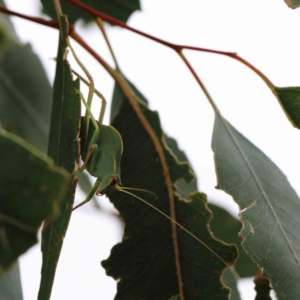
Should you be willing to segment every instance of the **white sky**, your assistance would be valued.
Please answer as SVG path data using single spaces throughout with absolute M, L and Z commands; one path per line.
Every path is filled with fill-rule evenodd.
M 290 10 L 282 0 L 239 1 L 195 0 L 143 0 L 142 5 L 142 12 L 137 12 L 128 20 L 131 26 L 171 42 L 228 51 L 236 52 L 259 69 L 277 86 L 300 86 L 299 72 L 300 68 L 300 49 L 299 36 L 300 10 Z M 175 52 L 117 27 L 108 27 L 108 33 L 122 70 L 149 100 L 151 108 L 159 111 L 165 131 L 171 136 L 177 139 L 181 148 L 185 150 L 198 176 L 200 190 L 207 194 L 209 201 L 218 203 L 228 209 L 237 216 L 237 207 L 229 196 L 222 192 L 214 189 L 216 182 L 210 145 L 214 117 L 213 112 L 202 92 Z M 288 177 L 289 181 L 299 194 L 299 154 L 300 146 L 299 132 L 290 125 L 271 92 L 260 78 L 240 63 L 229 58 L 211 54 L 186 51 L 188 57 L 227 120 L 271 158 Z M 113 299 L 115 284 L 111 278 L 107 277 L 99 262 L 108 257 L 111 246 L 121 238 L 121 229 L 112 217 L 96 212 L 91 205 L 87 205 L 73 214 L 60 259 L 53 291 L 52 299 L 98 299 L 109 300 Z M 52 83 L 55 67 L 52 58 L 56 56 L 57 42 L 57 31 L 13 17 L 13 22 L 23 42 L 30 42 L 42 60 Z M 35 299 L 38 291 L 41 258 L 40 249 L 37 245 L 21 258 L 22 277 L 25 300 Z M 80 48 L 76 48 L 77 54 L 92 73 L 98 89 L 110 100 L 113 82 L 100 66 Z M 88 31 L 78 30 L 100 54 L 112 64 L 109 54 L 98 30 L 94 27 Z M 11 9 L 32 15 L 37 15 L 38 0 L 5 0 Z M 240 285 L 244 300 L 254 299 L 254 292 L 252 282 L 248 281 Z M 101 204 L 110 207 L 105 198 L 99 198 Z M 84 194 L 78 194 L 77 202 L 84 198 Z M 95 106 L 95 115 L 100 108 Z M 108 123 L 108 112 L 104 122 Z

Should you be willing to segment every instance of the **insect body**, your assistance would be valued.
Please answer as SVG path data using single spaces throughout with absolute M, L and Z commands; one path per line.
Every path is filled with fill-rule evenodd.
M 86 168 L 89 174 L 99 179 L 100 183 L 97 189 L 96 194 L 105 194 L 105 189 L 113 183 L 121 185 L 120 170 L 120 163 L 123 150 L 123 144 L 122 139 L 118 131 L 114 127 L 110 126 L 102 125 L 97 122 L 100 129 L 97 141 L 94 145 L 89 145 L 87 148 L 82 142 L 81 147 L 81 154 L 83 161 L 85 161 L 91 150 L 89 149 L 93 149 L 91 153 L 88 161 L 86 165 Z M 87 140 L 92 140 L 95 129 L 92 125 L 91 127 L 90 125 Z
M 94 194 L 99 195 L 106 194 L 107 187 L 114 186 L 121 187 L 120 168 L 120 163 L 123 150 L 123 144 L 122 139 L 118 131 L 111 126 L 104 125 L 95 120 L 90 110 L 88 105 L 80 91 L 77 91 L 87 109 L 88 115 L 91 117 L 87 119 L 86 118 L 82 119 L 82 123 L 80 135 L 81 137 L 81 157 L 84 162 L 81 168 L 73 174 L 82 172 L 85 169 L 93 176 L 97 178 L 97 179 L 92 189 L 88 194 L 85 200 L 72 209 L 74 210 L 91 200 Z

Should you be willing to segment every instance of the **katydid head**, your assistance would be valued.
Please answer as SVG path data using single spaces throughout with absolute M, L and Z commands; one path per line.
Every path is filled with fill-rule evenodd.
M 108 190 L 111 190 L 112 188 L 121 187 L 122 185 L 121 180 L 119 175 L 113 174 L 109 174 L 105 176 L 104 176 L 100 183 L 96 193 L 97 196 L 106 194 Z
M 100 183 L 98 188 L 96 191 L 96 195 L 99 196 L 106 194 L 108 192 L 113 190 L 126 193 L 134 197 L 139 198 L 136 195 L 126 191 L 127 190 L 132 190 L 145 192 L 150 194 L 157 198 L 157 195 L 149 190 L 136 188 L 126 187 L 122 187 L 120 176 L 119 176 L 115 174 L 111 174 L 105 176 Z

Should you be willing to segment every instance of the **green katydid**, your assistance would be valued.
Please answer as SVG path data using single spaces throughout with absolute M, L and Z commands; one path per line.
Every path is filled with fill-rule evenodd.
M 80 97 L 86 109 L 86 115 L 83 121 L 80 135 L 81 139 L 81 156 L 84 163 L 74 174 L 77 174 L 81 172 L 85 169 L 89 172 L 89 174 L 97 178 L 96 182 L 84 201 L 72 209 L 74 210 L 91 200 L 94 194 L 99 195 L 105 195 L 108 188 L 114 188 L 121 192 L 125 192 L 125 190 L 134 190 L 146 192 L 156 196 L 155 194 L 150 191 L 142 189 L 125 187 L 122 188 L 120 172 L 120 163 L 123 150 L 123 144 L 121 136 L 117 130 L 113 127 L 104 125 L 102 123 L 106 105 L 106 101 L 103 95 L 93 87 L 92 88 L 102 101 L 102 105 L 98 121 L 96 121 L 90 109 L 93 94 L 89 92 L 89 98 L 87 102 L 80 91 L 76 91 Z M 82 65 L 71 46 L 70 48 L 78 64 L 82 67 Z M 73 71 L 83 82 L 91 87 L 89 83 L 76 72 Z M 93 82 L 90 75 L 84 67 L 83 69 L 88 77 Z M 137 196 L 126 191 L 129 194 L 137 198 Z M 90 121 L 93 126 L 89 126 Z
M 80 91 L 77 91 L 79 94 L 87 110 L 90 115 L 90 119 L 94 127 L 89 126 L 87 138 L 85 135 L 85 126 L 82 126 L 81 135 L 81 156 L 84 162 L 82 167 L 76 172 L 80 172 L 85 168 L 93 176 L 97 178 L 96 182 L 84 201 L 75 207 L 73 210 L 90 201 L 94 194 L 99 195 L 105 194 L 108 186 L 116 184 L 116 185 L 121 186 L 120 171 L 120 162 L 123 149 L 123 145 L 121 137 L 118 131 L 111 126 L 103 125 L 96 121 L 91 113 L 88 105 Z M 86 124 L 84 121 L 82 125 Z
M 73 174 L 77 174 L 81 172 L 85 169 L 93 176 L 97 178 L 96 182 L 84 201 L 83 201 L 72 209 L 74 210 L 90 201 L 94 195 L 104 195 L 110 189 L 128 194 L 140 200 L 164 216 L 200 243 L 212 253 L 229 268 L 237 278 L 240 278 L 220 256 L 200 239 L 183 226 L 166 214 L 150 203 L 134 194 L 126 190 L 132 190 L 141 191 L 149 193 L 156 197 L 156 195 L 150 191 L 138 188 L 122 187 L 120 172 L 120 165 L 123 148 L 123 144 L 121 136 L 117 130 L 111 126 L 107 126 L 102 124 L 106 106 L 106 101 L 102 94 L 94 88 L 93 79 L 87 70 L 81 62 L 74 51 L 69 42 L 67 43 L 76 61 L 88 78 L 89 82 L 87 81 L 74 71 L 72 72 L 76 75 L 89 87 L 88 101 L 87 102 L 80 91 L 76 90 L 86 108 L 86 113 L 83 120 L 80 134 L 81 142 L 81 156 L 84 164 L 77 170 Z M 98 122 L 96 121 L 90 109 L 94 92 L 102 100 L 102 104 Z
M 99 195 L 104 195 L 109 187 L 125 192 L 124 190 L 127 189 L 142 191 L 156 195 L 153 193 L 144 189 L 130 188 L 121 188 L 120 163 L 123 150 L 123 144 L 122 139 L 118 131 L 114 127 L 101 124 L 93 116 L 88 105 L 81 92 L 77 91 L 90 116 L 90 120 L 94 126 L 94 128 L 89 125 L 88 135 L 86 139 L 84 136 L 85 132 L 85 128 L 83 125 L 81 132 L 81 156 L 84 162 L 83 165 L 75 174 L 84 170 L 85 169 L 93 176 L 97 178 L 96 182 L 84 201 L 77 205 L 73 210 L 90 201 L 94 194 Z M 98 95 L 101 94 L 95 90 Z

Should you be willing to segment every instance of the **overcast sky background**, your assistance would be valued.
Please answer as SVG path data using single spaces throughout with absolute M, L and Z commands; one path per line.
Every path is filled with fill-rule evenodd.
M 277 86 L 299 86 L 300 54 L 299 34 L 300 10 L 290 10 L 282 0 L 240 1 L 193 0 L 142 0 L 142 11 L 134 13 L 129 20 L 129 24 L 133 27 L 171 42 L 220 50 L 236 52 L 259 69 Z M 181 148 L 186 152 L 198 177 L 199 189 L 208 195 L 208 200 L 225 207 L 237 217 L 238 210 L 232 199 L 223 192 L 215 189 L 216 179 L 214 172 L 213 157 L 210 145 L 214 118 L 213 111 L 205 97 L 187 69 L 174 51 L 120 28 L 107 26 L 107 31 L 122 70 L 127 76 L 149 100 L 151 109 L 159 111 L 164 129 L 169 135 L 177 139 Z M 292 127 L 281 110 L 274 96 L 262 80 L 249 69 L 238 62 L 226 57 L 211 54 L 189 51 L 184 51 L 211 94 L 222 113 L 230 123 L 270 157 L 283 171 L 296 191 L 300 195 L 299 176 L 300 165 L 299 158 L 300 142 L 298 130 Z M 87 204 L 73 214 L 60 259 L 52 296 L 54 300 L 67 299 L 95 299 L 112 300 L 115 292 L 115 282 L 106 275 L 99 262 L 108 257 L 112 246 L 121 239 L 122 229 L 117 221 L 109 215 L 95 211 L 92 205 Z M 14 17 L 13 22 L 22 41 L 30 43 L 38 54 L 47 71 L 49 79 L 53 83 L 55 64 L 52 59 L 56 56 L 57 46 L 57 31 Z M 24 300 L 36 299 L 39 283 L 41 258 L 40 245 L 37 245 L 20 258 L 21 266 Z M 76 47 L 77 54 L 91 72 L 95 80 L 97 88 L 110 100 L 114 83 L 100 65 L 81 48 Z M 84 28 L 77 26 L 78 30 L 91 45 L 112 65 L 112 61 L 99 31 L 95 26 Z M 38 0 L 6 0 L 7 5 L 14 10 L 32 15 L 38 15 L 40 5 Z M 239 286 L 244 300 L 253 299 L 255 294 L 251 280 L 244 280 Z M 113 210 L 103 196 L 98 199 L 107 210 Z M 79 193 L 76 198 L 78 202 L 84 199 L 84 194 Z M 106 113 L 105 124 L 109 123 L 109 112 Z M 98 114 L 99 106 L 95 105 L 93 113 Z M 72 68 L 76 64 L 71 60 Z

